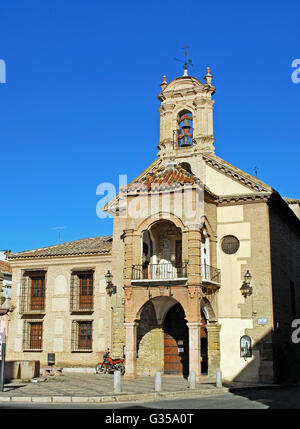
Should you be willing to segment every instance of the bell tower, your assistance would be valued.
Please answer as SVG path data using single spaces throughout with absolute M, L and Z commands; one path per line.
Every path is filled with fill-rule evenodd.
M 157 97 L 161 104 L 159 109 L 160 115 L 160 138 L 158 146 L 158 157 L 163 158 L 173 158 L 174 160 L 193 156 L 204 153 L 214 153 L 213 118 L 213 107 L 214 101 L 212 98 L 216 88 L 211 84 L 212 76 L 208 67 L 204 78 L 205 84 L 195 77 L 188 75 L 188 65 L 185 61 L 183 76 L 176 78 L 168 83 L 165 75 L 161 84 L 161 91 Z

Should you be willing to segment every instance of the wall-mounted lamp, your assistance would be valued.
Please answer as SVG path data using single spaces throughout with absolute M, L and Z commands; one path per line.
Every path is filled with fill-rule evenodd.
M 110 296 L 114 293 L 116 293 L 116 286 L 114 285 L 113 284 L 112 280 L 113 276 L 110 271 L 111 270 L 108 270 L 105 276 L 106 284 L 107 282 L 106 291 L 109 296 Z
M 240 289 L 242 295 L 246 298 L 252 294 L 253 290 L 250 284 L 251 282 L 252 277 L 248 269 L 244 276 L 244 281 Z

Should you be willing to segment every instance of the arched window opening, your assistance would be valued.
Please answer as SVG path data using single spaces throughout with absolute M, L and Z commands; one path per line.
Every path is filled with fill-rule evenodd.
M 188 172 L 188 173 L 193 174 L 191 168 L 190 164 L 186 162 L 183 162 L 179 164 L 182 168 Z
M 210 256 L 210 243 L 209 236 L 205 227 L 202 229 L 201 240 L 201 254 L 202 274 L 203 280 L 209 280 L 211 279 L 211 275 Z
M 178 121 L 178 146 L 181 147 L 187 147 L 192 146 L 193 132 L 193 118 L 192 113 L 186 110 L 183 111 L 179 113 L 177 123 Z
M 142 237 L 142 246 L 141 263 L 137 265 L 133 265 L 133 280 L 140 280 L 147 279 L 156 280 L 167 280 L 183 278 L 187 278 L 187 262 L 183 262 L 182 257 L 182 234 L 181 229 L 177 227 L 174 223 L 168 220 L 159 220 L 152 225 L 148 231 L 143 232 Z

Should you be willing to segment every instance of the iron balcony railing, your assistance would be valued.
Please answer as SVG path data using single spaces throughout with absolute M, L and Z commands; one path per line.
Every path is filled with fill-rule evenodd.
M 166 280 L 183 278 L 187 278 L 188 274 L 188 262 L 179 265 L 175 265 L 171 263 L 152 264 L 144 265 L 132 265 L 132 280 Z M 220 283 L 220 270 L 214 267 L 204 264 L 201 267 L 202 277 L 202 281 L 217 283 Z
M 178 265 L 174 265 L 171 263 L 163 263 L 159 264 L 139 265 L 132 265 L 132 280 L 167 280 L 179 278 L 187 278 L 187 263 L 182 264 Z
M 202 281 L 217 283 L 220 284 L 221 280 L 221 270 L 215 267 L 208 265 L 204 264 L 203 263 L 201 267 Z

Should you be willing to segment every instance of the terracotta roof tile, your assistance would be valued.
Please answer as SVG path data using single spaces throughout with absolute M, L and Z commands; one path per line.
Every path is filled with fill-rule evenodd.
M 135 190 L 139 190 L 141 186 L 147 188 L 145 189 L 150 190 L 153 185 L 158 185 L 158 189 L 159 187 L 166 188 L 175 186 L 179 186 L 190 183 L 191 184 L 199 183 L 199 180 L 196 176 L 184 169 L 179 165 L 174 165 L 170 166 L 161 166 L 152 170 L 148 172 L 141 178 L 137 179 L 129 185 L 128 190 L 130 191 Z
M 112 236 L 103 236 L 99 237 L 92 237 L 64 243 L 52 246 L 36 249 L 15 253 L 9 255 L 9 259 L 30 258 L 38 257 L 63 256 L 83 254 L 108 253 L 111 251 L 112 245 Z

